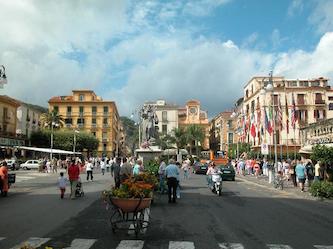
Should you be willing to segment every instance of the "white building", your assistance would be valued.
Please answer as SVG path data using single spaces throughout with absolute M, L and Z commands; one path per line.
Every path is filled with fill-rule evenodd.
M 20 102 L 20 106 L 17 109 L 17 117 L 16 134 L 22 135 L 28 137 L 26 138 L 30 138 L 31 132 L 39 130 L 40 126 L 40 118 L 41 114 L 47 112 L 47 108 L 45 108 L 35 105 L 28 104 L 26 103 Z

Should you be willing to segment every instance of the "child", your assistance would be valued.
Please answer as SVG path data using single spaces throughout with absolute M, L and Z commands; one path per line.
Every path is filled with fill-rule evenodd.
M 60 189 L 61 195 L 61 199 L 65 198 L 64 197 L 64 194 L 66 190 L 66 186 L 67 182 L 68 181 L 66 177 L 64 177 L 64 173 L 62 172 L 60 172 L 60 177 L 58 179 L 58 184 Z

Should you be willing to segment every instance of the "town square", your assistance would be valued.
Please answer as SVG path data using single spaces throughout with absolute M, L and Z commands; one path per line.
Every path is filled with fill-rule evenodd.
M 266 249 L 333 249 L 333 1 L 329 0 L 170 0 L 166 1 L 102 0 L 0 0 L 0 18 L 2 26 L 0 51 L 0 249 Z

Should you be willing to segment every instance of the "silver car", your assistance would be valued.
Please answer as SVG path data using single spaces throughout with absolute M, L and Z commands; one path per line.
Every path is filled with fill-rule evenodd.
M 8 159 L 6 160 L 5 160 L 7 164 L 7 167 L 12 170 L 16 170 L 20 169 L 20 166 L 15 159 Z
M 39 163 L 41 163 L 37 160 L 27 160 L 26 162 L 20 165 L 20 168 L 23 169 L 27 170 L 34 169 L 38 169 L 39 167 Z

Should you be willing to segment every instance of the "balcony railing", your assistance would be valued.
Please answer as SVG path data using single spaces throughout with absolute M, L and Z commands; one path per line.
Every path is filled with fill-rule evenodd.
M 102 138 L 102 142 L 108 142 L 108 138 Z
M 92 129 L 93 128 L 96 128 L 98 126 L 96 125 L 98 124 L 95 123 L 91 124 Z
M 76 125 L 79 127 L 77 128 L 83 128 L 84 126 L 84 124 L 80 123 Z
M 92 112 L 92 116 L 96 116 L 97 114 L 97 112 Z
M 72 116 L 72 112 L 68 112 L 67 111 L 66 116 L 71 117 Z
M 315 102 L 315 104 L 325 104 L 325 100 L 320 99 L 316 99 Z
M 103 124 L 103 128 L 109 128 L 111 126 L 108 124 Z
M 303 100 L 298 100 L 297 103 L 297 105 L 305 105 L 305 101 Z

